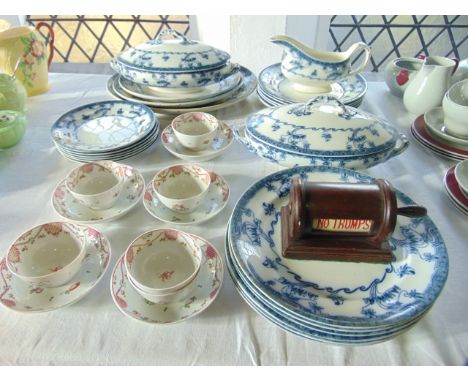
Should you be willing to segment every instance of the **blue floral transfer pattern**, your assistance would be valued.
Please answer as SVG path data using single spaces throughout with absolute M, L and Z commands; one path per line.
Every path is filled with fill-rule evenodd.
M 283 259 L 281 255 L 280 220 L 280 206 L 287 204 L 291 177 L 296 174 L 307 180 L 360 182 L 369 183 L 373 178 L 350 170 L 335 168 L 305 166 L 277 172 L 257 182 L 244 193 L 233 211 L 228 233 L 232 249 L 232 261 L 238 264 L 240 274 L 249 279 L 263 296 L 303 318 L 319 320 L 325 323 L 363 326 L 402 323 L 413 318 L 430 307 L 441 291 L 448 275 L 448 257 L 442 237 L 429 217 L 413 219 L 400 217 L 390 241 L 396 260 L 390 264 L 359 264 L 342 266 L 338 263 L 333 263 L 333 268 L 326 262 L 314 262 L 315 266 L 306 271 L 295 262 Z M 327 277 L 327 271 L 339 272 L 354 269 L 361 277 L 343 274 L 342 281 L 335 277 Z M 407 195 L 397 191 L 399 205 L 415 204 Z

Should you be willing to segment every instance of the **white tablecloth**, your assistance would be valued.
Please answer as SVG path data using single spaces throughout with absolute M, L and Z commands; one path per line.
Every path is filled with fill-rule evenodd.
M 133 238 L 150 229 L 167 226 L 148 214 L 141 203 L 127 215 L 116 221 L 94 225 L 108 236 L 112 249 L 111 265 L 104 277 L 92 292 L 79 302 L 69 307 L 47 313 L 19 314 L 0 306 L 0 364 L 7 365 L 462 365 L 468 362 L 468 276 L 468 219 L 452 205 L 445 193 L 442 181 L 446 169 L 453 163 L 426 150 L 411 138 L 411 147 L 400 156 L 369 170 L 369 174 L 387 179 L 395 186 L 426 207 L 444 237 L 450 260 L 449 276 L 443 292 L 429 313 L 410 331 L 382 344 L 359 347 L 340 347 L 303 339 L 282 330 L 254 312 L 240 297 L 226 271 L 221 294 L 207 310 L 190 320 L 175 325 L 161 327 L 138 322 L 123 315 L 113 303 L 109 289 L 111 268 Z M 106 93 L 106 75 L 51 74 L 51 91 L 28 100 L 28 128 L 23 141 L 12 149 L 0 152 L 0 253 L 4 254 L 13 240 L 31 226 L 59 219 L 51 205 L 51 195 L 56 185 L 76 164 L 62 157 L 54 147 L 49 134 L 51 124 L 62 114 L 79 105 L 110 98 Z M 247 187 L 260 178 L 281 168 L 248 152 L 243 146 L 236 142 L 221 156 L 203 165 L 208 169 L 218 172 L 228 180 L 232 192 L 228 206 L 221 214 L 206 223 L 182 228 L 209 239 L 224 255 L 223 244 L 227 220 L 238 198 Z M 409 127 L 414 117 L 406 112 L 400 99 L 391 95 L 383 82 L 369 82 L 369 89 L 361 108 L 386 118 L 410 137 Z M 152 148 L 126 162 L 142 171 L 147 182 L 160 167 L 181 161 L 167 152 L 158 141 Z M 220 118 L 228 120 L 240 118 L 262 107 L 254 93 L 248 100 L 215 114 Z M 163 127 L 171 119 L 161 118 Z

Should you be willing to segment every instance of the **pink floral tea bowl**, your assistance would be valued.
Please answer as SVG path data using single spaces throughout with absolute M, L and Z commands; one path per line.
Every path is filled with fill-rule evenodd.
M 200 112 L 190 112 L 178 116 L 172 121 L 171 126 L 177 139 L 181 144 L 183 146 L 191 150 L 196 151 L 204 150 L 210 147 L 213 140 L 217 134 L 219 125 L 219 121 L 211 114 Z
M 104 210 L 113 206 L 116 202 L 122 190 L 123 184 L 123 178 L 121 175 L 121 166 L 117 163 L 110 161 L 99 161 L 87 163 L 76 168 L 70 172 L 66 179 L 66 186 L 69 191 L 80 203 L 93 210 Z
M 128 279 L 129 282 L 134 289 L 143 297 L 147 300 L 156 304 L 168 304 L 184 300 L 192 294 L 196 284 L 197 284 L 198 280 L 197 276 L 185 286 L 178 290 L 177 291 L 164 294 L 158 294 L 148 293 L 144 290 L 140 288 L 134 283 L 130 277 Z
M 158 198 L 165 206 L 174 211 L 180 213 L 189 213 L 195 210 L 200 204 L 208 192 L 211 181 L 210 173 L 206 170 L 196 165 L 188 164 L 180 164 L 165 168 L 158 172 L 153 179 L 153 188 Z
M 10 246 L 6 259 L 7 266 L 10 272 L 32 286 L 49 287 L 61 286 L 71 280 L 79 270 L 85 255 L 85 238 L 77 227 L 70 223 L 58 222 L 52 222 L 37 226 L 24 233 Z
M 142 292 L 148 296 L 153 296 L 158 301 L 162 301 L 169 295 L 180 291 L 186 287 L 194 280 L 200 269 L 203 255 L 203 251 L 196 243 L 192 236 L 180 230 L 168 229 L 157 229 L 143 234 L 132 242 L 125 253 L 125 265 L 129 278 L 138 292 Z M 160 296 L 159 300 L 156 296 Z

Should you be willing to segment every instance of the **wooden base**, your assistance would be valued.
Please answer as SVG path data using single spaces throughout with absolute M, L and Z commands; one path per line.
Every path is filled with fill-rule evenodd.
M 357 262 L 382 263 L 389 263 L 393 261 L 394 257 L 387 241 L 379 244 L 364 238 L 345 236 L 329 236 L 325 237 L 321 236 L 303 238 L 299 240 L 295 240 L 288 235 L 290 221 L 287 207 L 281 207 L 281 214 L 282 246 L 282 256 L 285 258 L 308 260 L 342 261 Z

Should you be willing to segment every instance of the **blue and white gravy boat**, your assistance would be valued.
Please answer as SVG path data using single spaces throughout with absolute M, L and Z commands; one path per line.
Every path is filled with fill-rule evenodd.
M 364 43 L 360 42 L 354 44 L 344 52 L 334 52 L 311 49 L 300 42 L 288 36 L 278 35 L 271 38 L 272 42 L 283 47 L 286 51 L 281 64 L 281 69 L 284 76 L 294 83 L 295 87 L 298 91 L 316 93 L 326 93 L 330 91 L 330 84 L 361 72 L 367 64 L 371 53 L 370 47 Z M 364 58 L 358 67 L 353 70 L 351 66 L 351 57 L 361 51 L 364 51 Z

